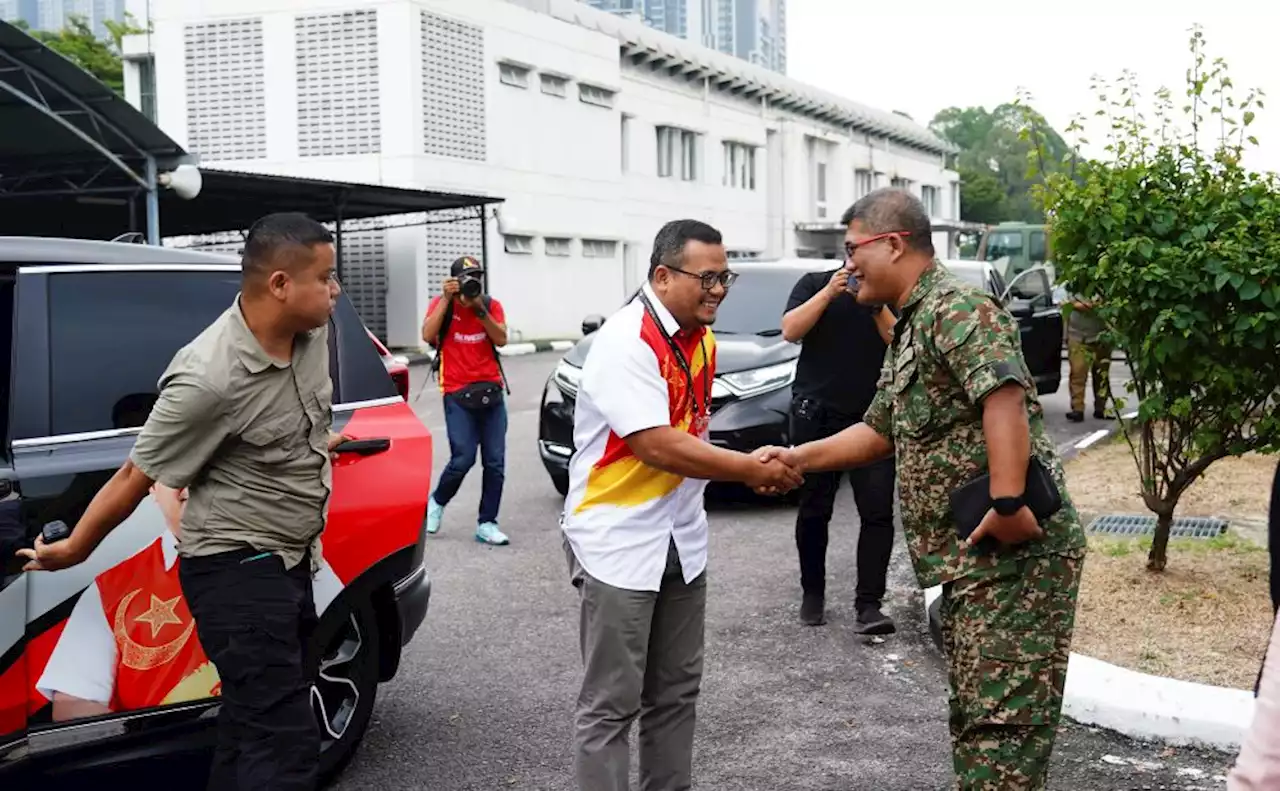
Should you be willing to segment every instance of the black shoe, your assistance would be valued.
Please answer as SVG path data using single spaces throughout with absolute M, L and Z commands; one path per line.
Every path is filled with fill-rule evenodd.
M 856 633 L 873 635 L 890 634 L 896 632 L 896 627 L 892 619 L 882 613 L 879 606 L 873 604 L 858 607 L 855 629 Z
M 804 594 L 800 611 L 800 619 L 805 625 L 816 626 L 825 624 L 824 605 L 824 597 L 813 594 Z
M 1093 412 L 1093 418 L 1100 420 L 1107 419 L 1107 416 L 1103 408 L 1095 408 Z
M 1066 413 L 1066 418 L 1072 422 L 1081 422 L 1084 420 L 1084 416 L 1081 411 L 1073 410 Z

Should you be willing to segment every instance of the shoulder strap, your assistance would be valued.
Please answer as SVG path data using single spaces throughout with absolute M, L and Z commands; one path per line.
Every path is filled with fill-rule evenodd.
M 449 327 L 453 316 L 453 301 L 449 300 L 446 306 L 446 310 L 437 337 L 435 347 L 435 355 L 432 361 L 430 372 L 437 375 L 440 368 L 444 342 Z
M 508 378 L 506 376 L 501 360 L 501 354 L 498 348 L 491 338 L 489 338 L 489 343 L 493 352 L 496 364 L 497 364 L 506 394 L 510 395 L 511 391 Z M 483 303 L 486 311 L 490 310 L 492 302 L 492 297 L 486 293 L 483 297 Z

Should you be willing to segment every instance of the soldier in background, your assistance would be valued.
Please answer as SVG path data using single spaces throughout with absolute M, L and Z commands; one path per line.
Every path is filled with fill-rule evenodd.
M 1080 422 L 1084 420 L 1085 392 L 1091 374 L 1094 400 L 1093 418 L 1104 419 L 1107 401 L 1109 397 L 1111 349 L 1100 340 L 1105 325 L 1095 312 L 1093 303 L 1074 295 L 1070 302 L 1071 309 L 1067 322 L 1067 333 L 1069 368 L 1070 411 L 1066 414 L 1069 421 Z
M 929 218 L 918 199 L 901 190 L 884 189 L 864 197 L 847 213 L 846 246 L 861 303 L 890 303 L 901 310 L 874 401 L 861 422 L 833 436 L 790 449 L 761 449 L 759 459 L 780 458 L 803 473 L 864 466 L 895 453 L 904 533 L 920 586 L 943 585 L 942 623 L 950 684 L 950 722 L 957 789 L 1044 789 L 1060 714 L 1086 539 L 1066 488 L 1061 463 L 1045 427 L 1035 385 L 1023 359 L 1017 323 L 991 296 L 956 279 L 935 261 Z M 968 540 L 961 540 L 950 504 L 951 493 L 988 472 L 990 507 Z M 1027 472 L 1033 455 L 1043 464 L 1061 492 L 1062 506 L 1041 524 L 1025 503 Z

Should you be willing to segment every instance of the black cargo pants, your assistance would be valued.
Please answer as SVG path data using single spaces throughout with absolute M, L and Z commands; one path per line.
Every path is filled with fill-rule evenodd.
M 203 649 L 218 671 L 221 689 L 217 744 L 207 788 L 219 791 L 270 789 L 277 791 L 309 790 L 316 788 L 320 738 L 310 704 L 310 675 L 305 666 L 306 648 L 316 623 L 309 555 L 288 571 L 279 556 L 246 549 L 202 557 L 183 557 L 179 562 L 180 582 Z

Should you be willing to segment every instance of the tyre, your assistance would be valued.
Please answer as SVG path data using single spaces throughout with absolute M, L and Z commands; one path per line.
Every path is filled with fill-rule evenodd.
M 562 496 L 566 496 L 569 489 L 569 480 L 567 475 L 552 475 L 553 484 L 557 492 Z
M 375 702 L 379 671 L 379 638 L 376 614 L 370 600 L 349 601 L 341 597 L 330 604 L 312 641 L 313 661 L 316 670 L 311 692 L 311 705 L 321 738 L 319 770 L 321 783 L 327 783 L 336 777 L 350 762 L 365 734 Z

